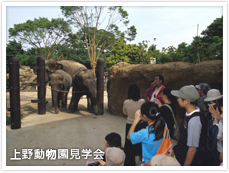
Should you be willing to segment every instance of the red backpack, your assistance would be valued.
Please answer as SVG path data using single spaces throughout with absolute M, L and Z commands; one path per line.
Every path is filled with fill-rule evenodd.
M 169 131 L 166 125 L 165 125 L 163 138 L 162 141 L 162 142 L 156 154 L 154 155 L 161 154 L 169 156 L 172 156 L 172 153 L 173 149 L 171 139 L 169 133 Z M 144 166 L 151 166 L 150 164 L 150 160 L 147 164 L 144 164 Z

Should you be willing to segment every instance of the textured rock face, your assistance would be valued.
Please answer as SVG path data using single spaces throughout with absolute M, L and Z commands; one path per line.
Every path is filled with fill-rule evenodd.
M 30 67 L 24 66 L 22 66 L 19 70 L 19 79 L 20 91 L 25 92 L 32 92 L 36 91 L 36 87 L 34 86 L 28 86 L 27 83 L 31 83 L 36 82 L 37 77 L 38 76 L 34 74 L 33 69 L 30 69 Z M 7 74 L 7 85 L 9 85 L 9 74 Z
M 127 99 L 128 94 L 128 88 L 130 84 L 135 83 L 140 87 L 141 95 L 142 98 L 146 99 L 146 91 L 149 85 L 148 86 L 149 81 L 153 80 L 158 73 L 164 76 L 164 85 L 173 89 L 173 90 L 177 90 L 186 85 L 197 85 L 202 82 L 202 83 L 221 82 L 222 84 L 223 78 L 223 61 L 219 60 L 215 60 L 213 61 L 208 61 L 195 64 L 183 62 L 174 62 L 163 64 L 145 64 L 131 65 L 127 63 L 119 63 L 111 67 L 110 68 L 108 74 L 108 106 L 110 113 L 119 116 L 123 116 L 122 109 L 124 100 Z M 177 119 L 179 124 L 183 123 L 182 122 L 182 117 L 181 112 L 185 110 L 180 109 L 178 104 L 176 102 L 177 112 Z

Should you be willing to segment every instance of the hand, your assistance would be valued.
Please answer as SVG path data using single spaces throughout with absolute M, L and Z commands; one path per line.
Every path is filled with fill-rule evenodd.
M 135 114 L 135 121 L 139 122 L 141 119 L 141 111 L 139 110 L 137 110 Z
M 102 160 L 98 159 L 96 160 L 94 160 L 100 163 L 99 167 L 100 166 L 108 166 L 107 163 Z
M 220 112 L 218 110 L 218 106 L 215 111 L 214 107 L 211 105 L 209 105 L 209 111 L 211 114 L 212 118 L 218 118 L 216 119 L 220 120 Z
M 87 161 L 85 166 L 88 166 L 89 161 Z
M 157 104 L 159 108 L 162 106 L 161 101 L 160 103 L 159 99 L 156 99 Z
M 223 106 L 221 106 L 221 110 L 222 112 L 220 116 L 222 119 L 223 117 Z
M 220 153 L 219 158 L 220 161 L 223 162 L 223 153 L 224 152 Z

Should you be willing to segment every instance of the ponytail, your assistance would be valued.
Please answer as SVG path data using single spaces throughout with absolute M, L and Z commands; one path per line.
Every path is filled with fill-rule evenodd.
M 152 120 L 156 120 L 155 121 L 152 125 L 149 126 L 149 136 L 151 132 L 152 133 L 155 133 L 155 137 L 154 141 L 156 141 L 162 138 L 163 138 L 163 134 L 165 125 L 165 122 L 161 115 L 158 111 L 158 105 L 153 102 L 145 102 L 141 107 L 141 113 L 145 115 Z
M 154 141 L 156 141 L 162 138 L 163 138 L 164 129 L 165 125 L 165 121 L 164 120 L 160 114 L 159 112 L 159 114 L 155 121 L 155 122 L 149 127 L 154 129 L 151 131 L 149 131 L 149 135 L 151 133 L 155 133 L 155 137 Z

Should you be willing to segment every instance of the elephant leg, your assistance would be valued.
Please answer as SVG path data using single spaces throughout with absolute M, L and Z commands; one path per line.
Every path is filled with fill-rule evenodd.
M 58 96 L 57 105 L 59 109 L 60 107 L 60 103 L 62 99 L 62 92 L 60 92 L 59 91 Z
M 83 94 L 75 93 L 73 94 L 72 95 L 72 96 L 68 110 L 68 112 L 72 113 L 76 111 L 78 108 L 78 103 L 82 95 Z
M 95 89 L 96 88 L 91 87 L 91 89 L 89 86 L 89 90 L 91 102 L 91 111 L 94 112 L 95 115 L 98 115 L 99 114 L 97 100 L 97 94 L 96 96 L 97 93 Z
M 51 89 L 52 101 L 52 111 L 54 111 L 54 100 L 53 91 Z
M 56 91 L 52 91 L 53 101 L 54 107 L 54 111 L 57 115 L 59 112 L 58 107 L 57 103 L 58 105 L 58 94 L 60 94 Z
M 66 111 L 67 101 L 67 97 L 68 93 L 63 93 L 62 96 L 62 104 L 61 105 L 62 111 Z
M 91 103 L 91 98 L 87 93 L 87 110 L 89 110 L 93 109 Z

